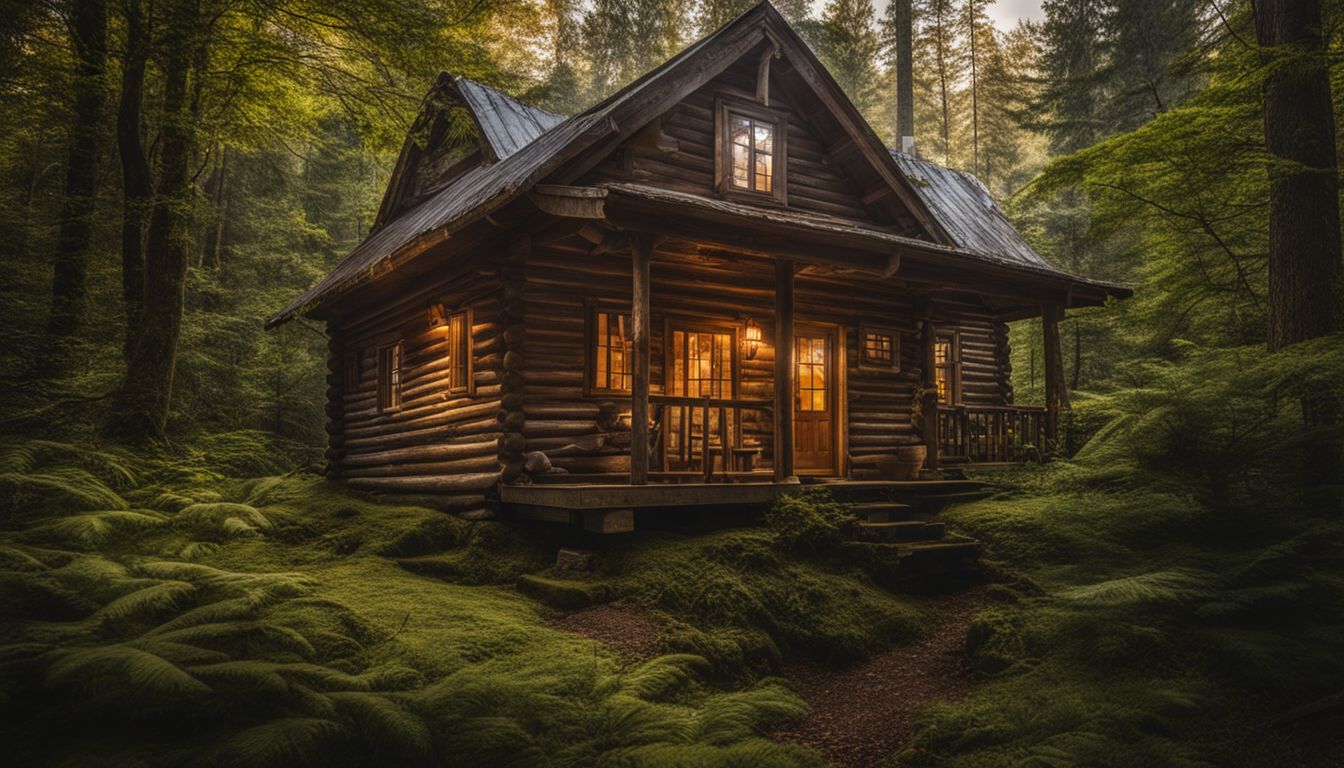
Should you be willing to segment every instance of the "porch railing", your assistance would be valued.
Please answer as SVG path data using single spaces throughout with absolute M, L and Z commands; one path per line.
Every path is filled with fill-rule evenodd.
M 655 469 L 653 475 L 662 479 L 679 479 L 711 481 L 718 479 L 729 480 L 762 473 L 761 467 L 771 452 L 773 429 L 773 401 L 660 395 L 650 394 L 649 398 L 654 423 L 652 464 Z
M 1043 448 L 1046 412 L 1044 408 L 1016 406 L 939 406 L 937 431 L 940 459 L 976 463 L 1001 462 L 1020 462 L 1041 459 Z

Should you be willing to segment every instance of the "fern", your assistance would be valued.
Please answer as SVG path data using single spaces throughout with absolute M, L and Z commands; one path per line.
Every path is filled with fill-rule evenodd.
M 646 699 L 665 698 L 686 686 L 697 674 L 707 671 L 709 665 L 704 658 L 688 653 L 661 656 L 644 663 L 627 673 L 610 678 L 599 690 L 617 690 L 630 696 Z
M 0 473 L 0 497 L 11 510 L 65 513 L 69 511 L 122 510 L 129 508 L 127 502 L 118 494 L 86 470 L 75 468 L 58 468 L 45 473 Z
M 432 734 L 422 718 L 409 711 L 393 699 L 386 696 L 372 693 L 348 691 L 328 694 L 342 714 L 356 723 L 367 744 L 380 754 L 387 751 L 402 758 L 417 762 L 430 758 L 433 748 Z
M 210 689 L 174 664 L 155 654 L 126 644 L 116 644 L 56 652 L 56 662 L 48 668 L 45 679 L 49 687 L 91 684 L 101 680 L 108 688 L 134 692 L 146 696 L 207 693 Z
M 304 658 L 312 657 L 315 653 L 313 646 L 302 634 L 294 630 L 271 623 L 258 621 L 209 623 L 168 631 L 155 636 L 161 640 L 194 644 L 205 643 L 245 647 L 253 642 L 277 652 L 291 653 Z
M 1218 580 L 1215 576 L 1205 571 L 1187 568 L 1175 568 L 1113 579 L 1092 584 L 1061 590 L 1059 594 L 1062 599 L 1079 604 L 1106 606 L 1147 603 L 1187 603 L 1207 599 Z
M 287 717 L 244 729 L 228 738 L 218 751 L 214 763 L 221 765 L 262 768 L 277 766 L 311 765 L 319 763 L 345 733 L 341 723 L 321 718 Z
M 165 521 L 162 517 L 146 512 L 124 511 L 103 511 L 72 515 L 41 526 L 30 528 L 23 534 L 26 539 L 51 542 L 85 548 L 92 548 L 104 542 L 114 535 L 129 531 L 141 530 L 161 525 Z
M 178 581 L 167 581 L 140 588 L 109 603 L 94 613 L 92 619 L 103 622 L 116 622 L 164 612 L 178 606 L 188 597 L 196 592 L 197 587 L 191 583 Z

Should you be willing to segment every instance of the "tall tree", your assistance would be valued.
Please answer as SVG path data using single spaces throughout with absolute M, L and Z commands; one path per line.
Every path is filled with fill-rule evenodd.
M 953 0 L 917 0 L 914 10 L 916 24 L 914 48 L 918 71 L 916 85 L 932 119 L 915 118 L 922 124 L 933 126 L 933 132 L 923 143 L 932 147 L 945 165 L 951 163 L 954 126 L 960 113 L 961 84 L 966 70 L 965 52 L 960 33 L 965 26 L 959 23 L 957 9 Z
M 151 213 L 146 250 L 143 303 L 135 341 L 125 377 L 116 397 L 107 429 L 116 436 L 133 441 L 161 437 L 168 418 L 181 327 L 191 234 L 188 213 L 191 191 L 191 166 L 195 153 L 195 122 L 200 101 L 193 97 L 192 70 L 204 60 L 206 41 L 201 31 L 199 0 L 175 0 L 167 11 L 163 63 L 163 118 L 157 194 Z M 205 74 L 197 70 L 198 81 Z
M 1199 0 L 1109 0 L 1102 27 L 1105 61 L 1098 74 L 1107 94 L 1102 109 L 1106 135 L 1132 130 L 1187 98 L 1193 90 L 1194 82 L 1191 69 L 1179 64 L 1196 46 L 1199 28 L 1198 19 Z
M 972 155 L 971 171 L 976 175 L 980 175 L 980 70 L 983 66 L 983 58 L 995 44 L 993 28 L 986 11 L 988 0 L 966 0 L 961 19 L 965 25 L 964 35 L 967 44 L 968 86 L 970 101 L 970 120 Z
M 1271 349 L 1336 332 L 1344 321 L 1344 308 L 1341 304 L 1342 278 L 1337 150 L 1328 61 L 1322 30 L 1319 0 L 1260 0 L 1256 9 L 1256 31 L 1267 70 L 1263 87 L 1265 142 L 1270 155 L 1268 343 Z
M 1099 86 L 1103 47 L 1101 32 L 1105 7 L 1102 0 L 1044 0 L 1042 74 L 1045 83 L 1036 111 L 1044 117 L 1040 125 L 1051 139 L 1051 151 L 1056 154 L 1065 154 L 1093 144 L 1101 136 L 1102 126 L 1098 118 L 1098 109 L 1102 101 Z
M 126 319 L 123 348 L 123 355 L 129 364 L 134 347 L 134 340 L 144 296 L 144 236 L 145 218 L 152 192 L 151 170 L 144 149 L 142 133 L 142 119 L 144 82 L 151 44 L 149 26 L 150 22 L 143 10 L 142 0 L 127 0 L 125 7 L 126 36 L 117 119 L 117 143 L 123 182 L 121 251 L 122 257 L 122 295 Z
M 86 280 L 92 231 L 101 123 L 106 97 L 105 70 L 106 64 L 107 9 L 105 0 L 72 0 L 67 10 L 67 24 L 76 61 L 73 83 L 74 109 L 66 165 L 65 195 L 62 207 L 54 264 L 51 305 L 47 330 L 52 344 L 61 348 L 78 330 L 85 311 Z
M 830 0 L 824 8 L 821 21 L 819 55 L 838 83 L 862 113 L 868 114 L 877 105 L 878 87 L 877 59 L 881 48 L 875 24 L 875 12 L 871 0 Z

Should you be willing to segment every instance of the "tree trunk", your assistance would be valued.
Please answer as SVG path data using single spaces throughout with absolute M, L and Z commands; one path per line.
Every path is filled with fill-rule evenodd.
M 1321 33 L 1321 16 L 1318 0 L 1260 0 L 1256 21 L 1262 56 L 1269 67 L 1264 86 L 1266 148 L 1273 157 L 1270 170 L 1268 342 L 1271 350 L 1338 330 L 1344 311 L 1341 307 L 1341 252 L 1335 127 L 1326 54 Z
M 1323 42 L 1319 0 L 1261 0 L 1255 21 L 1263 59 L 1269 67 L 1264 85 L 1266 147 L 1272 156 L 1270 170 L 1268 340 L 1270 350 L 1337 332 L 1344 318 L 1337 166 L 1336 139 L 1327 55 Z M 1340 472 L 1339 401 L 1328 392 L 1304 394 L 1301 405 L 1306 426 L 1319 430 L 1304 448 L 1302 470 L 1306 486 L 1336 483 Z
M 133 442 L 162 437 L 169 411 L 182 316 L 191 235 L 187 210 L 191 189 L 190 164 L 192 160 L 195 128 L 188 90 L 196 34 L 197 10 L 195 0 L 184 0 L 170 11 L 165 40 L 162 146 L 157 194 L 151 214 L 145 256 L 144 299 L 132 355 L 107 426 L 109 434 Z
M 141 0 L 128 0 L 126 9 L 127 37 L 117 123 L 117 139 L 123 182 L 122 225 L 122 292 L 126 323 L 123 347 L 123 355 L 128 365 L 131 358 L 142 305 L 144 301 L 144 238 L 145 216 L 152 194 L 151 173 L 142 142 L 141 125 L 144 79 L 149 47 L 148 33 L 141 12 Z
M 74 121 L 70 131 L 66 171 L 65 194 L 61 214 L 54 264 L 51 305 L 47 329 L 50 348 L 57 353 L 79 329 L 84 313 L 88 262 L 96 188 L 96 175 L 99 153 L 99 129 L 105 102 L 106 25 L 106 0 L 77 0 L 72 3 L 69 27 L 76 63 L 73 83 L 74 99 Z

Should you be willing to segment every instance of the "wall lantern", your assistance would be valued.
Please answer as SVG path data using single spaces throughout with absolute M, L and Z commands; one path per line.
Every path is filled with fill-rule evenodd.
M 430 327 L 437 327 L 441 326 L 445 323 L 447 316 L 447 312 L 445 306 L 439 302 L 431 302 L 428 307 L 428 318 Z
M 748 360 L 753 360 L 757 353 L 762 336 L 760 325 L 749 315 L 745 320 L 744 349 L 744 357 Z

